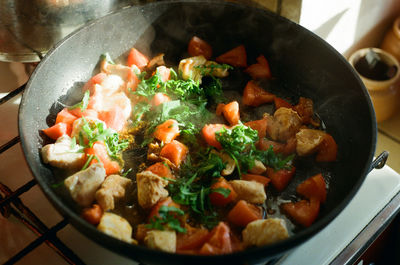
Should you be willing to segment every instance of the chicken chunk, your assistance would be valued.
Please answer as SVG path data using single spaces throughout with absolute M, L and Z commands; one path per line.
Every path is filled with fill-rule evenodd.
M 132 228 L 128 221 L 120 216 L 113 213 L 107 212 L 106 211 L 103 215 L 97 228 L 98 229 L 106 234 L 121 240 L 129 243 L 138 244 L 136 240 L 132 238 Z
M 215 154 L 220 157 L 225 164 L 225 169 L 222 170 L 221 173 L 222 176 L 227 176 L 233 173 L 234 170 L 236 166 L 235 162 L 229 155 L 225 153 L 221 153 L 214 150 L 210 151 L 214 154 Z
M 254 166 L 249 170 L 250 173 L 255 174 L 261 174 L 265 172 L 266 170 L 266 168 L 262 162 L 258 160 L 253 161 L 255 162 Z
M 89 207 L 95 198 L 95 194 L 98 188 L 100 187 L 106 176 L 105 169 L 101 163 L 95 163 L 90 166 L 86 169 L 78 172 L 70 176 L 63 181 L 70 193 L 72 198 L 80 205 L 84 207 Z
M 267 218 L 269 219 L 256 220 L 248 224 L 242 232 L 244 246 L 262 246 L 271 244 L 288 238 L 288 231 L 284 220 L 279 218 Z
M 227 68 L 219 67 L 213 67 L 213 65 L 217 65 L 219 64 L 213 61 L 207 61 L 205 64 L 206 67 L 210 69 L 210 70 L 208 73 L 206 72 L 207 75 L 212 75 L 219 78 L 227 77 L 229 74 L 228 70 Z
M 322 131 L 313 129 L 301 129 L 296 135 L 296 139 L 297 143 L 296 147 L 296 151 L 299 156 L 306 156 L 315 153 L 322 142 L 326 133 Z
M 114 209 L 115 205 L 115 201 L 124 197 L 126 188 L 132 182 L 130 179 L 116 175 L 109 175 L 101 185 L 100 189 L 96 192 L 95 196 L 96 200 L 104 211 L 110 210 Z
M 182 78 L 185 80 L 189 79 L 193 79 L 194 81 L 201 82 L 202 77 L 201 70 L 196 68 L 196 66 L 200 66 L 204 65 L 207 61 L 203 55 L 199 55 L 201 56 L 197 56 L 184 59 L 180 61 L 179 66 L 178 68 L 180 73 L 182 73 Z
M 232 186 L 234 190 L 237 194 L 237 200 L 244 200 L 250 203 L 259 204 L 264 203 L 266 199 L 266 195 L 264 187 L 264 185 L 260 183 L 254 181 L 238 180 L 233 180 L 229 182 Z
M 267 118 L 268 124 L 267 128 L 267 132 L 272 139 L 276 141 L 281 141 L 283 142 L 294 136 L 299 130 L 302 124 L 302 120 L 295 110 L 288 108 L 282 107 L 275 111 L 273 116 L 268 115 L 264 116 Z
M 168 195 L 168 191 L 164 188 L 168 183 L 168 181 L 149 171 L 144 171 L 136 175 L 137 186 L 138 200 L 140 206 L 145 209 L 151 208 L 153 206 L 161 199 L 165 199 Z
M 95 132 L 97 132 L 98 129 L 97 128 L 100 123 L 102 124 L 104 129 L 108 128 L 107 127 L 106 124 L 102 121 L 96 118 L 90 117 L 86 117 L 84 118 L 80 118 L 75 120 L 73 123 L 71 135 L 71 137 L 76 137 L 74 138 L 79 139 L 79 135 L 81 132 L 85 140 L 87 139 L 87 135 L 84 129 L 83 129 L 86 124 Z
M 57 139 L 57 141 L 53 144 L 49 144 L 44 146 L 41 150 L 41 155 L 44 163 L 50 164 L 52 166 L 64 169 L 70 169 L 74 170 L 78 169 L 82 167 L 84 163 L 86 158 L 85 153 L 79 151 L 79 145 L 75 145 L 73 148 L 72 139 L 68 135 L 64 135 Z
M 169 231 L 151 230 L 153 231 L 148 231 L 144 240 L 145 244 L 149 247 L 153 249 L 155 249 L 167 252 L 175 253 L 176 249 L 176 232 L 174 231 Z

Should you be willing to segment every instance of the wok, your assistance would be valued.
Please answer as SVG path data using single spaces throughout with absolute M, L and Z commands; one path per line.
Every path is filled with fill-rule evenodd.
M 68 36 L 49 52 L 36 69 L 29 81 L 20 106 L 19 127 L 23 150 L 28 164 L 43 191 L 54 205 L 77 229 L 96 242 L 114 251 L 144 263 L 174 264 L 249 263 L 264 261 L 281 255 L 310 238 L 335 218 L 350 201 L 359 188 L 367 174 L 378 162 L 372 163 L 376 142 L 376 123 L 374 111 L 367 92 L 354 70 L 341 55 L 323 40 L 295 23 L 264 10 L 227 2 L 209 1 L 167 1 L 148 4 L 124 9 L 89 24 Z M 336 140 L 339 148 L 337 161 L 329 165 L 315 165 L 309 170 L 298 168 L 298 175 L 288 188 L 292 193 L 298 183 L 311 174 L 322 170 L 329 183 L 328 201 L 322 206 L 318 219 L 311 227 L 303 229 L 286 240 L 271 245 L 222 256 L 190 256 L 158 252 L 141 246 L 134 246 L 107 236 L 79 217 L 79 209 L 64 188 L 52 188 L 64 178 L 41 161 L 39 150 L 47 141 L 40 131 L 54 123 L 55 115 L 63 106 L 58 103 L 71 104 L 77 102 L 82 96 L 79 88 L 97 71 L 99 55 L 108 51 L 112 58 L 125 57 L 129 49 L 134 46 L 145 54 L 151 56 L 161 52 L 165 53 L 167 65 L 176 65 L 178 58 L 185 58 L 188 41 L 194 34 L 210 42 L 215 56 L 240 44 L 245 44 L 250 60 L 262 53 L 268 58 L 276 81 L 274 92 L 283 97 L 297 99 L 300 95 L 314 100 L 315 109 L 329 132 Z M 243 90 L 243 85 L 239 82 L 236 87 Z

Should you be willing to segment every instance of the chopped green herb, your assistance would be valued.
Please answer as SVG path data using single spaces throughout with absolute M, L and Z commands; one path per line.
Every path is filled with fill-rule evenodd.
M 100 56 L 100 60 L 103 61 L 104 59 L 107 63 L 111 64 L 115 64 L 115 63 L 112 59 L 108 52 L 105 53 Z
M 84 94 L 82 101 L 68 108 L 69 109 L 73 109 L 80 108 L 82 112 L 83 111 L 86 110 L 87 107 L 89 102 L 90 92 L 88 89 Z
M 178 219 L 176 219 L 176 216 L 180 216 L 184 215 L 184 211 L 178 208 L 171 206 L 166 206 L 164 205 L 160 207 L 159 212 L 158 211 L 159 216 L 153 216 L 150 221 L 150 224 L 146 224 L 146 228 L 151 229 L 164 230 L 166 225 L 169 228 L 181 233 L 185 233 L 187 232 L 186 228 L 183 228 L 180 223 Z

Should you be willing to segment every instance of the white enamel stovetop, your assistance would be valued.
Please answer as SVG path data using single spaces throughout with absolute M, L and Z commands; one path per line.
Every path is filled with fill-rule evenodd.
M 371 171 L 361 188 L 354 198 L 341 214 L 322 231 L 278 262 L 282 265 L 302 264 L 313 265 L 329 264 L 391 199 L 400 191 L 400 175 L 386 165 L 383 169 Z M 97 245 L 75 230 L 71 225 L 68 225 L 58 233 L 59 238 L 69 247 L 87 264 L 138 264 L 115 254 Z M 6 219 L 0 215 L 0 265 L 34 240 L 36 236 L 31 232 L 14 217 Z M 0 155 L 0 181 L 14 190 L 32 179 L 31 173 L 27 167 L 19 144 Z M 57 213 L 44 196 L 37 185 L 20 197 L 24 202 L 47 226 L 52 226 L 62 220 L 61 216 Z M 17 113 L 20 96 L 18 98 L 0 106 L 0 146 L 17 135 Z M 9 64 L 0 62 L 0 98 L 8 91 L 26 81 L 26 76 L 15 74 L 22 70 L 21 64 Z M 65 264 L 67 263 L 46 245 L 42 245 L 21 260 L 17 264 Z

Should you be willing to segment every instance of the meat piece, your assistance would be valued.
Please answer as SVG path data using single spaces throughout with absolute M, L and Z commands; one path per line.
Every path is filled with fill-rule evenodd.
M 318 151 L 318 148 L 322 142 L 326 133 L 322 131 L 313 129 L 301 129 L 296 135 L 296 139 L 297 143 L 296 147 L 296 151 L 299 156 L 305 156 L 310 155 Z
M 95 194 L 98 188 L 100 187 L 106 176 L 105 169 L 101 163 L 95 163 L 90 166 L 86 169 L 78 172 L 70 176 L 63 181 L 70 193 L 72 198 L 80 205 L 84 207 L 89 207 L 95 198 Z
M 112 75 L 107 75 L 101 83 L 100 85 L 101 85 L 103 95 L 111 95 L 115 93 L 123 91 L 125 83 L 123 79 L 118 75 L 110 74 Z
M 104 211 L 110 210 L 114 209 L 115 205 L 115 201 L 124 197 L 125 195 L 125 190 L 128 185 L 132 182 L 130 179 L 116 175 L 109 175 L 104 181 L 101 185 L 100 189 L 96 192 L 95 196 L 96 200 Z
M 227 77 L 229 74 L 228 70 L 227 68 L 217 67 L 213 67 L 213 65 L 217 65 L 219 64 L 213 61 L 207 61 L 205 64 L 206 67 L 210 69 L 210 70 L 205 73 L 208 75 L 212 75 L 219 78 Z
M 145 209 L 151 208 L 153 206 L 161 199 L 165 199 L 168 195 L 168 191 L 164 188 L 168 183 L 168 181 L 149 171 L 144 171 L 136 175 L 137 186 L 138 200 L 140 206 Z
M 255 162 L 254 166 L 249 170 L 250 173 L 255 174 L 261 174 L 265 172 L 266 170 L 266 168 L 262 162 L 258 160 L 253 161 Z
M 302 124 L 302 121 L 300 117 L 296 112 L 289 108 L 282 107 L 275 111 L 273 117 L 266 115 L 267 121 L 267 132 L 272 139 L 276 141 L 281 141 L 283 142 L 294 136 L 299 130 Z
M 82 167 L 84 163 L 86 158 L 85 153 L 79 151 L 80 146 L 76 145 L 72 149 L 72 139 L 68 135 L 64 135 L 57 139 L 57 141 L 53 144 L 49 144 L 44 146 L 41 150 L 41 155 L 44 163 L 48 163 L 52 166 L 64 169 L 69 169 L 76 170 Z
M 132 238 L 132 228 L 128 221 L 120 216 L 113 213 L 108 212 L 104 212 L 104 213 L 97 228 L 98 229 L 106 234 L 126 242 L 134 244 L 138 244 L 136 240 Z
M 98 112 L 105 112 L 110 111 L 117 106 L 121 108 L 125 120 L 129 118 L 131 114 L 132 110 L 132 105 L 130 100 L 124 92 L 120 92 L 109 94 L 104 93 L 100 86 L 96 84 L 94 94 L 91 98 L 89 102 L 89 106 Z
M 232 186 L 234 190 L 237 194 L 237 200 L 244 200 L 248 202 L 256 204 L 260 204 L 264 203 L 266 199 L 266 195 L 264 187 L 264 185 L 260 183 L 252 181 L 240 180 L 233 180 L 229 182 Z
M 159 250 L 167 252 L 175 253 L 176 249 L 176 232 L 174 231 L 170 231 L 150 230 L 152 231 L 148 231 L 145 237 L 144 241 L 146 245 L 150 248 Z
M 200 69 L 196 68 L 196 66 L 200 66 L 204 65 L 207 61 L 203 55 L 199 55 L 201 56 L 197 56 L 184 59 L 180 61 L 178 69 L 182 76 L 183 80 L 191 79 L 193 80 L 201 83 L 202 76 L 201 71 Z
M 82 131 L 82 134 L 84 139 L 87 140 L 87 135 L 83 128 L 87 123 L 91 129 L 95 132 L 97 132 L 97 126 L 99 123 L 103 124 L 103 128 L 105 129 L 107 128 L 106 124 L 102 121 L 96 118 L 90 117 L 84 117 L 86 118 L 82 118 L 76 119 L 73 123 L 71 137 L 76 137 L 74 138 L 79 139 L 79 135 Z
M 269 219 L 256 220 L 248 224 L 242 232 L 244 246 L 262 246 L 271 244 L 288 238 L 288 231 L 284 220 L 279 218 L 267 218 Z
M 225 153 L 221 153 L 214 150 L 210 151 L 214 154 L 218 155 L 222 160 L 225 164 L 225 169 L 222 170 L 221 173 L 222 176 L 227 176 L 233 173 L 234 170 L 236 165 L 234 160 L 227 154 Z

